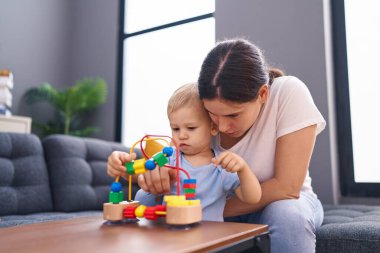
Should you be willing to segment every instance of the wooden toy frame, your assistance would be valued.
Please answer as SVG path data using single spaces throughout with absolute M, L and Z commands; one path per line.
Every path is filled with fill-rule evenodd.
M 103 204 L 103 218 L 111 222 L 126 220 L 137 220 L 143 217 L 147 219 L 154 220 L 160 217 L 166 217 L 166 224 L 175 225 L 188 225 L 202 221 L 202 210 L 200 200 L 195 198 L 196 183 L 196 179 L 191 179 L 189 173 L 185 170 L 179 167 L 179 149 L 175 142 L 171 137 L 162 135 L 145 135 L 142 139 L 134 143 L 129 151 L 131 155 L 136 145 L 140 144 L 140 148 L 143 154 L 143 158 L 132 161 L 125 164 L 126 172 L 129 176 L 128 181 L 129 185 L 128 190 L 128 200 L 125 201 L 119 180 L 119 176 L 115 178 L 115 182 L 111 183 L 111 190 L 109 194 L 109 202 Z M 176 170 L 177 194 L 164 196 L 164 201 L 165 205 L 149 206 L 149 207 L 142 205 L 137 201 L 132 200 L 132 175 L 145 173 L 148 170 L 152 170 L 164 166 Z M 188 179 L 185 179 L 183 184 L 184 195 L 180 195 L 180 178 L 179 173 L 180 171 L 186 174 Z M 168 165 L 168 159 L 174 152 L 176 156 L 176 162 L 175 166 Z M 166 148 L 157 141 L 162 141 L 166 143 Z M 175 151 L 171 146 L 171 144 L 175 146 Z M 145 142 L 145 149 L 142 147 Z

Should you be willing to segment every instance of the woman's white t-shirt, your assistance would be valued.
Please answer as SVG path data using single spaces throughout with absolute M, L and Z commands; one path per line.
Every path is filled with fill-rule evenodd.
M 315 124 L 317 125 L 317 129 L 316 134 L 319 134 L 325 127 L 326 123 L 323 117 L 317 108 L 308 89 L 304 83 L 296 77 L 290 76 L 284 76 L 275 79 L 270 88 L 269 97 L 255 123 L 241 140 L 228 150 L 230 151 L 239 154 L 248 164 L 257 177 L 260 182 L 264 182 L 274 176 L 274 169 L 276 142 L 277 138 Z M 311 179 L 308 171 L 301 191 L 313 192 L 311 185 Z M 213 140 L 212 144 L 213 148 L 221 151 L 225 150 L 220 146 L 220 137 L 218 134 Z

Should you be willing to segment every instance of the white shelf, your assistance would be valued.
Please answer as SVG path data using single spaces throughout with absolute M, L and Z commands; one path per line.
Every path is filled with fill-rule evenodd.
M 32 121 L 30 117 L 12 116 L 8 116 L 0 115 L 0 132 L 9 132 L 26 133 L 30 133 L 31 131 L 31 123 Z

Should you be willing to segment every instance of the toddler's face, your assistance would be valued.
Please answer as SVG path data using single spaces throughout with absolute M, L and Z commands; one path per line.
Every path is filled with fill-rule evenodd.
M 172 137 L 179 147 L 182 152 L 187 155 L 194 155 L 210 149 L 211 137 L 217 133 L 215 129 L 212 128 L 212 124 L 210 119 L 205 111 L 191 106 L 185 106 L 174 111 L 169 114 L 169 118 L 170 124 L 172 131 Z

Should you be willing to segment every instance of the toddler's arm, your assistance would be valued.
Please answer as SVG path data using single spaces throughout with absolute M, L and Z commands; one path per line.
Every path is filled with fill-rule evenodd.
M 140 202 L 141 205 L 149 206 L 153 206 L 157 205 L 162 204 L 162 198 L 163 197 L 154 195 L 141 189 L 139 189 L 136 194 L 135 199 L 135 200 Z
M 237 172 L 240 182 L 240 186 L 234 191 L 240 200 L 249 204 L 255 204 L 259 202 L 261 197 L 261 187 L 259 182 L 257 178 L 251 170 L 245 160 L 238 155 L 232 152 L 227 151 L 221 153 L 217 158 L 213 158 L 212 161 L 215 165 L 220 165 L 226 170 L 230 172 Z

